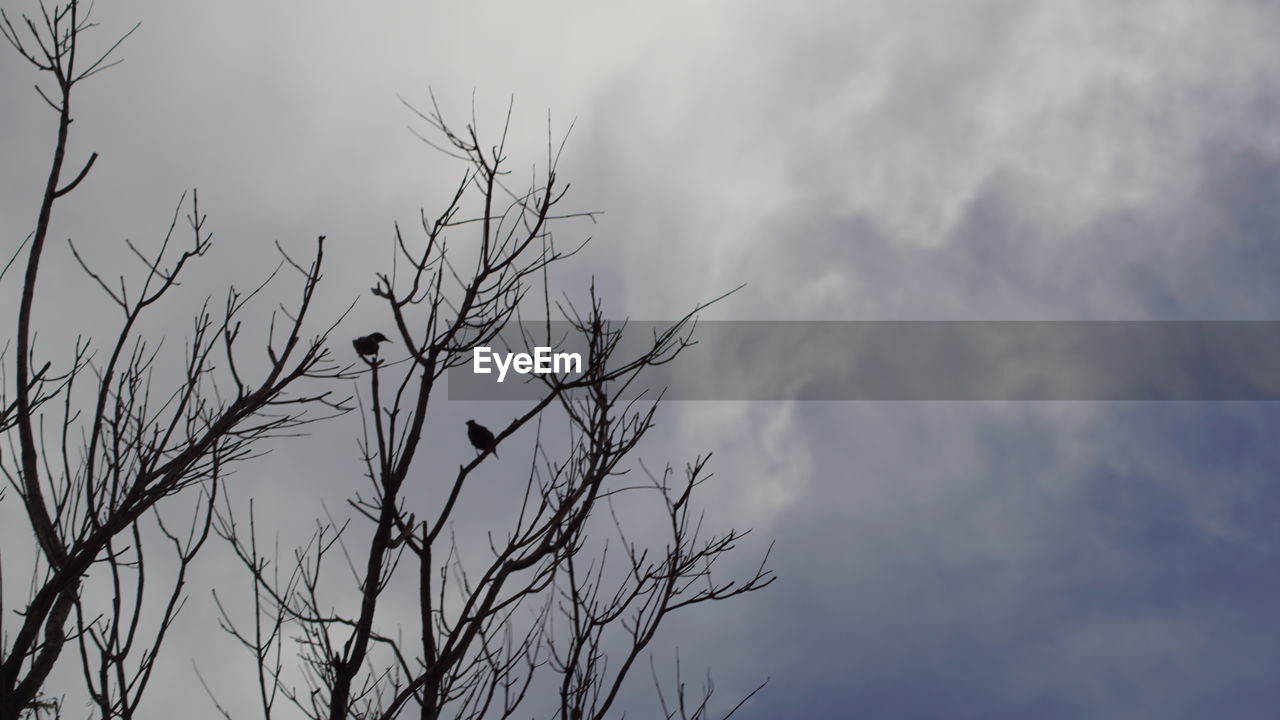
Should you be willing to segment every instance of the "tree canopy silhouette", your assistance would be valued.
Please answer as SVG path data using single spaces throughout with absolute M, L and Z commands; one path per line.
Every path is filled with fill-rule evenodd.
M 0 574 L 0 600 L 22 593 L 11 577 L 32 578 L 19 606 L 0 607 L 0 720 L 60 710 L 60 697 L 81 692 L 99 717 L 131 717 L 138 712 L 193 581 L 192 564 L 212 534 L 244 564 L 244 595 L 214 589 L 221 626 L 247 649 L 263 718 L 279 713 L 279 700 L 310 718 L 460 718 L 547 714 L 576 719 L 620 716 L 619 698 L 639 659 L 654 652 L 657 630 L 673 613 L 761 589 L 775 580 L 763 557 L 744 573 L 724 573 L 721 564 L 748 531 L 710 531 L 695 500 L 708 474 L 709 455 L 652 473 L 638 458 L 638 444 L 658 419 L 658 398 L 628 398 L 626 389 L 645 371 L 674 360 L 690 342 L 700 303 L 630 355 L 620 349 L 625 323 L 609 323 L 594 283 L 582 304 L 551 301 L 548 267 L 571 258 L 583 244 L 559 245 L 553 230 L 594 214 L 559 211 L 568 188 L 556 174 L 562 147 L 548 140 L 545 160 L 528 188 L 511 190 L 505 153 L 511 111 L 495 143 L 478 135 L 474 118 L 459 132 L 446 122 L 433 96 L 427 113 L 405 104 L 427 128 L 422 137 L 462 167 L 456 192 L 410 236 L 395 225 L 390 239 L 398 258 L 372 287 L 392 337 L 376 332 L 351 341 L 360 361 L 334 362 L 327 347 L 341 316 L 317 323 L 312 308 L 323 283 L 324 235 L 307 262 L 285 253 L 264 282 L 245 292 L 228 283 L 223 302 L 201 306 L 180 353 L 164 348 L 145 320 L 213 246 L 196 191 L 184 194 L 166 231 L 151 251 L 126 242 L 142 265 L 133 279 L 110 283 L 73 241 L 67 259 L 82 269 L 82 284 L 60 292 L 100 291 L 119 313 L 115 329 L 87 328 L 66 358 L 35 342 L 36 290 L 46 284 L 54 210 L 91 174 L 95 153 L 73 174 L 67 171 L 74 88 L 119 62 L 114 55 L 129 32 L 95 55 L 87 48 L 88 6 L 71 0 L 15 21 L 0 13 L 5 40 L 44 78 L 37 95 L 57 112 L 57 138 L 34 229 L 14 257 L 26 259 L 21 279 L 0 269 L 0 282 L 21 282 L 12 354 L 1 354 L 0 431 L 17 454 L 0 454 L 0 467 L 13 493 L 0 495 L 0 510 L 31 527 L 30 572 Z M 255 461 L 269 447 L 359 407 L 364 433 L 353 443 L 363 467 L 364 489 L 350 496 L 347 516 L 318 518 L 311 541 L 283 560 L 260 542 L 272 525 L 229 497 L 232 468 Z M 555 307 L 588 349 L 581 374 L 542 376 L 542 394 L 492 430 L 468 420 L 468 440 L 480 452 L 456 465 L 429 456 L 424 442 L 435 429 L 454 439 L 457 425 L 439 418 L 441 378 L 468 361 L 470 348 L 490 343 L 524 313 L 541 309 L 549 322 Z M 666 717 L 710 717 L 711 686 L 688 698 L 682 677 L 665 689 L 653 675 Z M 477 472 L 500 445 L 527 459 L 483 467 L 506 472 L 502 508 L 461 510 L 495 494 Z M 262 288 L 287 283 L 293 274 L 296 298 L 272 314 L 258 310 Z M 55 668 L 79 664 L 82 688 L 52 687 Z M 385 341 L 404 348 L 405 360 L 386 364 L 375 358 Z M 247 362 L 243 346 L 256 328 L 264 361 Z M 629 531 L 618 508 L 658 520 Z M 485 540 L 459 539 L 458 527 L 480 524 Z M 227 689 L 205 685 L 216 711 L 231 717 L 219 699 Z M 3 570 L 24 556 L 6 544 Z M 170 563 L 154 563 L 155 548 L 168 550 Z M 557 346 L 563 338 L 540 337 L 537 345 Z M 179 369 L 170 383 L 161 368 Z

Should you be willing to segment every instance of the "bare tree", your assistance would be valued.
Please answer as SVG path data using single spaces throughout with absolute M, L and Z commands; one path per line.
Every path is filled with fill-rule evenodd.
M 151 309 L 174 302 L 174 290 L 213 245 L 196 192 L 183 196 L 163 237 L 150 249 L 125 242 L 140 266 L 131 280 L 108 281 L 91 255 L 70 242 L 66 256 L 83 270 L 84 284 L 119 309 L 119 326 L 102 346 L 81 334 L 62 360 L 35 343 L 36 303 L 57 201 L 81 186 L 99 157 L 93 153 L 74 175 L 65 171 L 74 87 L 118 62 L 114 54 L 131 30 L 96 54 L 86 56 L 83 39 L 94 27 L 83 4 L 72 0 L 14 20 L 0 12 L 0 33 L 46 80 L 36 91 L 58 116 L 53 158 L 34 229 L 0 272 L 0 282 L 22 273 L 16 335 L 0 352 L 0 470 L 9 482 L 0 498 L 31 526 L 30 547 L 5 546 L 0 557 L 0 720 L 60 715 L 59 700 L 75 665 L 96 716 L 133 717 L 182 606 L 193 560 L 213 531 L 225 538 L 250 570 L 253 617 L 242 625 L 222 603 L 223 625 L 253 653 L 263 717 L 272 717 L 281 698 L 313 718 L 393 718 L 412 708 L 423 718 L 509 717 L 529 710 L 573 719 L 616 716 L 626 682 L 672 613 L 760 589 L 774 580 L 763 559 L 736 580 L 717 567 L 747 532 L 706 530 L 694 496 L 708 476 L 708 456 L 651 474 L 637 459 L 639 443 L 655 422 L 659 399 L 630 393 L 643 374 L 674 359 L 691 341 L 700 305 L 630 355 L 621 348 L 626 323 L 609 323 L 594 286 L 582 306 L 551 300 L 549 268 L 578 251 L 557 249 L 551 225 L 582 215 L 557 210 L 566 189 L 555 174 L 560 150 L 549 144 L 543 174 L 524 192 L 507 188 L 505 124 L 497 146 L 485 147 L 473 122 L 456 135 L 436 108 L 419 116 L 436 134 L 429 142 L 467 167 L 453 197 L 413 241 L 396 229 L 397 267 L 379 277 L 372 293 L 385 303 L 395 342 L 409 357 L 393 365 L 361 349 L 365 434 L 360 447 L 370 490 L 351 499 L 352 521 L 321 519 L 311 542 L 286 563 L 259 548 L 257 518 L 240 524 L 225 491 L 228 469 L 265 451 L 264 441 L 349 409 L 346 400 L 302 385 L 353 377 L 331 363 L 325 346 L 334 324 L 311 331 L 308 317 L 322 276 L 323 236 L 309 262 L 284 258 L 260 285 L 199 308 L 180 354 L 141 330 Z M 534 339 L 519 317 L 533 305 L 548 322 L 540 344 L 549 344 L 553 305 L 588 349 L 582 373 L 547 378 L 542 395 L 496 431 L 494 441 L 454 472 L 423 461 L 429 409 L 446 371 L 467 361 L 470 350 L 515 329 Z M 478 481 L 503 442 L 530 448 L 513 513 L 492 518 L 483 553 L 454 536 L 463 505 L 486 492 Z M 265 288 L 298 273 L 298 297 L 264 321 L 265 347 L 257 357 L 244 353 L 241 329 L 253 330 Z M 711 683 L 690 700 L 677 667 L 674 688 L 658 694 L 667 717 L 709 718 Z M 30 563 L 30 586 L 16 609 L 2 604 L 24 591 L 3 583 L 14 563 Z M 433 487 L 426 501 L 405 491 L 410 476 Z M 404 591 L 415 597 L 409 616 L 388 606 Z M 650 509 L 650 526 L 632 529 L 626 517 Z M 335 560 L 350 576 L 331 578 Z M 467 243 L 451 251 L 450 236 Z
M 312 718 L 397 718 L 409 708 L 421 718 L 493 718 L 545 712 L 567 720 L 613 716 L 625 681 L 672 612 L 757 590 L 774 581 L 763 560 L 738 579 L 722 579 L 715 566 L 738 544 L 745 531 L 708 532 L 694 501 L 695 490 L 708 478 L 708 457 L 697 458 L 680 474 L 669 467 L 637 483 L 627 475 L 641 439 L 654 423 L 659 399 L 628 392 L 646 371 L 671 361 L 690 343 L 700 305 L 628 356 L 621 350 L 626 323 L 608 323 L 595 286 L 581 309 L 567 300 L 554 304 L 587 349 L 582 373 L 545 377 L 544 393 L 477 447 L 480 453 L 454 471 L 421 460 L 431 401 L 445 372 L 469 362 L 471 347 L 501 342 L 504 329 L 532 343 L 531 323 L 515 323 L 531 305 L 551 319 L 547 269 L 578 251 L 557 247 L 551 225 L 576 216 L 557 210 L 566 190 L 555 172 L 561 147 L 548 143 L 545 168 L 526 191 L 510 191 L 504 162 L 510 111 L 496 145 L 486 146 L 472 121 L 460 135 L 448 126 L 433 98 L 431 112 L 414 111 L 435 133 L 422 139 L 467 168 L 451 200 L 435 218 L 421 213 L 422 238 L 412 242 L 396 226 L 397 271 L 380 275 L 372 293 L 383 301 L 406 360 L 390 364 L 367 354 L 365 435 L 360 447 L 369 491 L 350 500 L 356 517 L 372 527 L 357 541 L 352 524 L 331 518 L 320 521 L 312 540 L 287 563 L 260 551 L 252 513 L 246 529 L 227 503 L 215 523 L 251 572 L 254 616 L 246 622 L 223 605 L 223 625 L 251 652 L 259 667 L 259 694 L 263 717 L 272 716 L 281 697 Z M 481 554 L 455 540 L 454 527 L 465 499 L 489 493 L 477 478 L 500 446 L 522 434 L 531 439 L 528 466 L 518 472 L 524 486 L 505 491 L 522 498 L 506 516 L 488 520 L 488 545 Z M 661 535 L 628 532 L 617 508 L 656 510 Z M 679 677 L 668 717 L 708 717 L 710 686 L 698 702 L 687 704 Z M 336 562 L 347 567 L 352 591 L 345 610 L 326 572 Z M 558 417 L 568 429 L 567 452 L 555 453 L 547 431 Z M 412 615 L 387 609 L 388 599 L 417 595 Z M 426 501 L 407 498 L 406 482 L 413 473 L 414 485 L 430 487 Z M 553 344 L 548 324 L 539 345 Z
M 57 114 L 57 136 L 35 226 L 0 278 L 25 254 L 17 328 L 0 395 L 0 467 L 12 492 L 2 499 L 19 503 L 34 538 L 26 553 L 6 543 L 0 563 L 31 560 L 30 586 L 21 608 L 0 607 L 0 720 L 58 713 L 58 693 L 47 685 L 57 665 L 78 660 L 86 694 L 100 717 L 132 717 L 151 678 L 161 646 L 180 609 L 190 563 L 207 539 L 214 505 L 228 468 L 261 452 L 260 442 L 345 408 L 326 393 L 298 394 L 300 380 L 335 376 L 324 346 L 329 329 L 304 339 L 308 314 L 321 277 L 323 236 L 309 262 L 302 266 L 286 257 L 262 285 L 244 294 L 231 287 L 220 307 L 205 301 L 180 353 L 163 353 L 161 339 L 142 337 L 140 317 L 170 297 L 179 280 L 212 246 L 196 194 L 183 199 L 158 247 L 150 251 L 128 243 L 141 268 L 132 281 L 107 282 L 72 244 L 69 256 L 82 266 L 87 287 L 95 285 L 119 311 L 120 324 L 102 347 L 81 336 L 64 362 L 44 361 L 35 341 L 35 307 L 57 201 L 78 188 L 99 158 L 95 152 L 73 176 L 65 172 L 74 88 L 118 62 L 113 55 L 131 30 L 97 54 L 90 54 L 82 40 L 94 26 L 84 5 L 73 0 L 15 20 L 0 12 L 0 33 L 48 82 L 35 86 L 40 98 Z M 300 292 L 291 309 L 272 313 L 265 343 L 265 358 L 246 359 L 240 340 L 241 323 L 252 300 L 281 271 L 300 273 Z M 184 205 L 191 238 L 181 250 L 178 229 Z M 149 549 L 158 543 L 172 554 L 159 565 Z M 13 573 L 0 576 L 0 600 L 18 587 L 2 585 Z M 59 327 L 57 337 L 75 337 L 76 329 Z M 186 517 L 181 526 L 161 510 Z

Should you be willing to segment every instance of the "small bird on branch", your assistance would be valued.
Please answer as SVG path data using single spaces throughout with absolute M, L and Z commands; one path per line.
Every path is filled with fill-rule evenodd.
M 466 421 L 468 438 L 473 447 L 480 451 L 491 450 L 496 458 L 498 457 L 494 433 L 487 428 L 477 423 L 473 420 Z
M 372 334 L 355 338 L 352 342 L 353 346 L 358 354 L 363 357 L 367 357 L 376 356 L 379 351 L 379 343 L 391 341 L 380 332 L 376 332 Z

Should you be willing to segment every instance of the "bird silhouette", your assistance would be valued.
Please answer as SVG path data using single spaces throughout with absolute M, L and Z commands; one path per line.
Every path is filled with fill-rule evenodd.
M 384 342 L 390 342 L 390 340 L 380 332 L 376 332 L 372 334 L 355 338 L 352 342 L 353 346 L 358 354 L 362 356 L 374 356 L 378 354 L 379 350 L 379 343 Z
M 482 452 L 488 450 L 492 451 L 495 457 L 498 457 L 496 449 L 495 435 L 487 428 L 477 423 L 473 420 L 466 421 L 468 438 L 473 447 Z

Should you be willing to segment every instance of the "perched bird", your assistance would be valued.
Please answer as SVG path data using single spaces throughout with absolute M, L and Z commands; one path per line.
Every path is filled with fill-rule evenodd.
M 385 337 L 380 331 L 369 335 L 355 338 L 352 342 L 353 346 L 358 354 L 362 356 L 375 356 L 379 351 L 379 343 L 384 342 L 390 342 L 389 338 Z
M 495 435 L 490 430 L 472 420 L 466 421 L 467 429 L 467 434 L 470 442 L 478 451 L 492 450 L 495 458 L 499 456 L 496 451 Z

